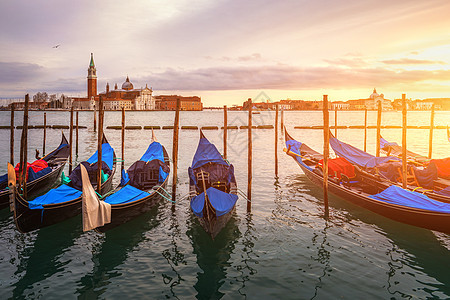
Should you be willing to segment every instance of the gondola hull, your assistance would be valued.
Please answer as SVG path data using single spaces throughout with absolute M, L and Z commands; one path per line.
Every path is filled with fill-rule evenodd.
M 343 186 L 332 181 L 328 181 L 328 188 L 331 193 L 344 199 L 354 204 L 369 210 L 383 216 L 402 223 L 450 234 L 450 214 L 435 212 L 392 204 L 376 200 L 371 198 L 366 194 L 362 192 L 353 191 Z M 296 161 L 310 181 L 320 187 L 323 187 L 323 177 L 316 173 L 308 169 L 297 161 Z
M 205 217 L 199 218 L 201 217 L 197 217 L 197 220 L 198 218 L 200 224 L 206 232 L 206 233 L 210 235 L 212 239 L 216 239 L 215 238 L 219 233 L 226 225 L 234 213 L 235 211 L 235 205 L 232 210 L 228 213 L 224 215 L 217 217 L 214 216 L 211 220 L 209 220 Z
M 16 192 L 14 195 L 14 217 L 17 229 L 23 233 L 29 232 L 58 223 L 73 217 L 81 213 L 81 204 L 82 198 L 80 197 L 71 201 L 67 201 L 62 203 L 45 205 L 43 209 L 30 209 L 27 201 Z M 111 176 L 102 185 L 101 193 L 103 194 L 112 189 L 112 180 L 115 169 L 115 163 Z

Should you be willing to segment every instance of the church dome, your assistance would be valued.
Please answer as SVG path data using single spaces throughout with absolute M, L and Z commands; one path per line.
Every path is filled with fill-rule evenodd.
M 126 80 L 122 85 L 122 89 L 125 90 L 131 90 L 133 89 L 133 85 L 129 80 L 128 75 L 126 79 Z
M 370 95 L 370 99 L 374 99 L 380 96 L 379 95 L 378 92 L 377 94 L 375 87 L 373 91 L 374 92 Z

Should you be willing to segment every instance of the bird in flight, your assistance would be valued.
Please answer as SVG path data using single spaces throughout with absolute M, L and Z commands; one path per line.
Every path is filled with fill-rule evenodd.
M 53 48 L 57 48 L 61 45 L 59 44 L 52 47 Z

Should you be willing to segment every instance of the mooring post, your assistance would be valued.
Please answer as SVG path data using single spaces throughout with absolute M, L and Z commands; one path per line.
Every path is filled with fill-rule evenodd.
M 367 146 L 367 108 L 366 106 L 364 112 L 365 110 L 364 125 L 364 152 L 366 152 Z
M 76 156 L 78 157 L 79 140 L 79 112 L 77 109 L 76 114 Z
M 323 163 L 323 182 L 324 198 L 325 214 L 325 218 L 328 219 L 329 217 L 328 193 L 328 167 L 329 145 L 329 124 L 328 101 L 328 95 L 323 95 L 323 115 L 324 127 L 323 125 L 324 133 L 324 140 Z
M 281 119 L 281 127 L 280 129 L 282 133 L 284 126 L 284 110 L 282 105 L 280 109 Z
M 224 149 L 223 154 L 223 158 L 226 159 L 227 159 L 227 107 L 228 106 L 224 105 L 224 127 L 223 144 Z
M 338 127 L 337 122 L 337 107 L 336 105 L 334 110 L 335 114 L 335 125 L 334 123 L 335 127 L 335 136 L 337 139 L 337 125 Z
M 247 198 L 248 200 L 247 205 L 247 212 L 251 212 L 251 196 L 252 174 L 252 100 L 250 97 L 248 100 L 249 113 L 248 111 L 248 177 Z
M 275 123 L 275 151 L 274 149 L 275 155 L 275 176 L 278 177 L 278 154 L 277 156 L 278 150 L 278 118 L 279 106 L 280 105 L 276 104 L 276 108 Z
M 102 195 L 102 184 L 101 180 L 102 162 L 102 154 L 103 134 L 103 118 L 104 114 L 103 105 L 103 97 L 99 97 L 99 112 L 98 133 L 98 157 L 97 162 L 98 160 L 97 181 L 97 189 L 99 194 Z
M 380 155 L 380 148 L 381 130 L 381 120 L 382 108 L 382 104 L 380 100 L 378 100 L 378 108 L 377 119 L 377 123 L 376 144 L 376 156 L 379 157 Z
M 14 167 L 14 103 L 11 103 L 11 107 L 10 126 L 10 162 Z
M 25 99 L 24 115 L 23 128 L 23 134 L 24 132 L 23 139 L 23 156 L 22 171 L 23 193 L 23 198 L 27 200 L 27 183 L 26 185 L 27 179 L 27 164 L 28 142 L 28 114 L 29 98 L 29 94 L 26 94 Z
M 406 151 L 407 147 L 406 143 L 407 125 L 407 119 L 406 94 L 402 94 L 402 147 L 402 186 L 405 190 L 407 186 L 407 164 Z
M 43 124 L 43 128 L 44 126 L 43 131 L 44 129 L 43 134 L 43 150 L 42 157 L 46 156 L 45 155 L 46 141 L 46 112 L 44 112 L 43 118 L 44 116 Z
M 126 108 L 122 107 L 122 116 L 121 133 L 121 152 L 122 158 L 121 171 L 125 170 L 124 169 L 124 162 L 125 164 L 124 155 L 124 148 L 125 130 L 125 109 Z
M 179 127 L 179 114 L 181 103 L 180 99 L 178 97 L 176 104 L 175 118 L 174 122 L 173 143 L 173 151 L 172 155 L 173 163 L 173 170 L 172 191 L 172 197 L 173 205 L 174 205 L 176 198 L 177 173 L 178 153 L 178 149 Z
M 435 105 L 433 102 L 431 112 L 430 128 L 429 141 L 429 149 L 428 158 L 431 159 L 432 157 L 432 144 L 433 138 L 434 120 L 435 109 Z
M 94 121 L 93 119 L 94 125 L 93 124 L 94 130 L 95 133 L 97 129 L 97 124 L 96 126 L 97 120 L 96 122 L 97 118 L 97 115 L 95 101 L 94 103 Z
M 70 127 L 69 145 L 70 149 L 69 160 L 69 175 L 70 175 L 72 171 L 73 155 L 72 157 L 73 147 L 73 107 L 72 105 L 70 112 Z

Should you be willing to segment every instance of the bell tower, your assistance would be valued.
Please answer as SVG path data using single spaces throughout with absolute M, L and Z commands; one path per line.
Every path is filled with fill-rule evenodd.
M 96 70 L 93 57 L 93 53 L 91 53 L 91 58 L 88 70 L 87 83 L 87 95 L 88 99 L 92 99 L 90 98 L 93 97 L 97 96 L 97 79 Z

